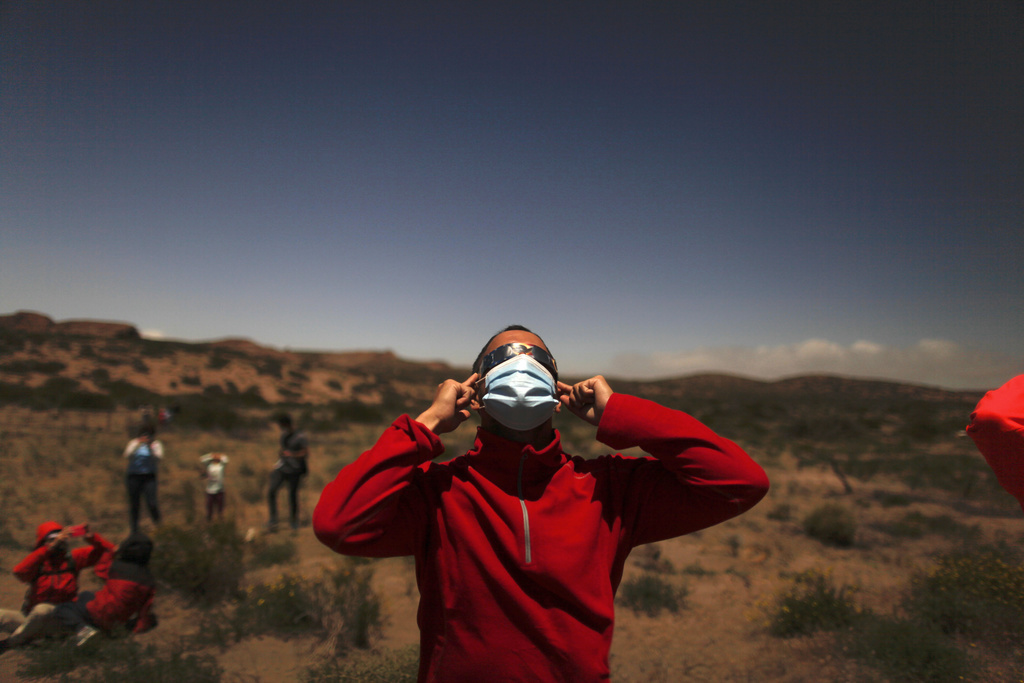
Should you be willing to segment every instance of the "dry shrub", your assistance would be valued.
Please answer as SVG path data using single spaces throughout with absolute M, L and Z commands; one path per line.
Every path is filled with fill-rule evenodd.
M 857 526 L 856 518 L 848 508 L 840 504 L 834 503 L 825 503 L 811 511 L 804 519 L 803 524 L 805 532 L 810 536 L 824 543 L 840 547 L 848 547 L 853 545 Z
M 684 586 L 678 587 L 657 575 L 646 572 L 633 577 L 620 586 L 618 603 L 635 611 L 652 617 L 657 616 L 663 608 L 674 614 L 684 607 L 689 590 Z
M 343 653 L 352 648 L 368 648 L 371 640 L 379 631 L 381 620 L 381 599 L 371 588 L 372 569 L 365 567 L 354 567 L 349 563 L 344 563 L 333 571 L 324 571 L 318 579 L 310 579 L 291 573 L 283 573 L 274 581 L 253 586 L 246 591 L 235 612 L 233 622 L 237 637 L 264 633 L 289 634 L 304 632 L 319 632 L 323 635 L 328 651 L 336 654 Z
M 1003 546 L 990 546 L 977 549 L 955 551 L 938 556 L 930 569 L 914 577 L 904 608 L 915 618 L 948 634 L 964 634 L 998 643 L 1018 643 L 1024 640 L 1024 570 L 1017 552 Z
M 820 630 L 832 630 L 851 625 L 860 613 L 850 597 L 857 589 L 849 586 L 834 586 L 830 570 L 808 570 L 795 576 L 791 587 L 783 592 L 767 607 L 768 627 L 771 634 L 781 638 L 808 634 Z
M 243 556 L 245 544 L 232 519 L 227 519 L 200 526 L 183 526 L 164 524 L 158 527 L 154 534 L 154 548 L 151 564 L 152 571 L 157 580 L 193 601 L 209 605 L 231 598 L 238 594 L 241 579 L 244 573 Z
M 343 657 L 330 657 L 305 672 L 304 683 L 365 683 L 369 681 L 376 683 L 416 683 L 419 665 L 419 646 L 411 646 L 398 650 L 387 650 Z
M 887 680 L 933 682 L 973 680 L 972 673 L 976 670 L 969 657 L 952 642 L 935 629 L 924 627 L 918 622 L 908 620 L 890 619 L 868 615 L 858 620 L 857 627 L 848 631 L 841 638 L 845 654 L 859 660 L 884 674 Z

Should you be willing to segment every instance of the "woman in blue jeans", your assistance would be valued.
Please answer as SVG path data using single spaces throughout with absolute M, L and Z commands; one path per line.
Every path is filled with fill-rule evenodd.
M 163 447 L 160 441 L 155 438 L 155 429 L 147 424 L 141 428 L 137 437 L 129 442 L 124 451 L 124 456 L 128 461 L 126 480 L 130 509 L 131 532 L 135 533 L 138 529 L 140 502 L 144 496 L 151 518 L 156 525 L 160 522 L 160 513 L 157 500 L 157 475 L 158 465 L 163 456 Z

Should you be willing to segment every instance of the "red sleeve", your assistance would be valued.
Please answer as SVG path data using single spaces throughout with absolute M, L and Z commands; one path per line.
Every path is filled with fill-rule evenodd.
M 998 389 L 989 392 L 981 399 L 972 415 L 967 431 L 994 472 L 999 483 L 1024 506 L 1024 374 L 1012 379 Z
M 39 566 L 45 558 L 48 550 L 44 544 L 32 552 L 23 560 L 14 567 L 12 571 L 16 578 L 25 583 L 30 583 L 35 580 L 38 574 Z
M 147 599 L 139 611 L 137 620 L 133 629 L 133 633 L 143 633 L 149 630 L 153 627 L 152 609 L 155 599 L 155 590 L 151 590 Z
M 625 522 L 633 546 L 674 537 L 716 524 L 736 516 L 751 508 L 767 494 L 769 483 L 764 470 L 733 442 L 720 436 L 691 416 L 644 399 L 621 394 L 613 394 L 602 416 L 597 434 L 598 440 L 616 449 L 638 447 L 653 456 L 623 467 L 622 475 L 627 477 L 624 506 Z
M 91 547 L 87 548 L 79 548 L 72 551 L 72 555 L 75 561 L 75 565 L 78 569 L 82 569 L 94 566 L 103 558 L 104 553 L 112 553 L 117 549 L 114 545 L 97 533 L 94 532 L 91 543 Z
M 105 548 L 95 565 L 94 574 L 101 579 L 106 580 L 110 578 L 109 574 L 115 555 L 116 547 L 111 544 Z
M 426 513 L 424 497 L 416 483 L 422 475 L 421 464 L 428 462 L 442 453 L 444 448 L 437 436 L 407 415 L 403 415 L 388 428 L 373 447 L 340 471 L 337 477 L 325 487 L 313 514 L 313 530 L 320 541 L 337 552 L 344 554 L 374 557 L 412 555 L 426 530 Z

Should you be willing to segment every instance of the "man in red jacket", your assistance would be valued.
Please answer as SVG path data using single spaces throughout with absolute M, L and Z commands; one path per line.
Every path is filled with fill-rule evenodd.
M 1024 374 L 1008 381 L 998 389 L 987 392 L 971 415 L 971 422 L 966 431 L 972 438 L 994 472 L 1000 484 L 1015 497 L 1024 509 Z
M 57 605 L 72 601 L 78 596 L 78 575 L 82 569 L 95 566 L 102 558 L 105 552 L 114 551 L 114 545 L 98 534 L 90 531 L 87 524 L 64 527 L 54 521 L 48 521 L 38 525 L 35 548 L 29 555 L 13 568 L 14 575 L 29 586 L 21 611 L 9 610 L 0 610 L 0 631 L 14 631 L 6 642 L 8 646 L 16 646 L 35 637 L 45 617 L 53 611 Z M 89 546 L 68 551 L 69 540 L 76 534 L 82 534 Z
M 313 516 L 314 532 L 323 543 L 342 554 L 375 557 L 414 555 L 420 595 L 418 622 L 421 634 L 419 681 L 606 681 L 614 618 L 613 599 L 631 548 L 689 533 L 732 518 L 756 504 L 768 491 L 767 477 L 743 450 L 688 415 L 636 397 L 614 393 L 601 375 L 571 386 L 557 381 L 557 366 L 542 339 L 525 328 L 513 325 L 488 340 L 466 381 L 447 380 L 438 387 L 433 404 L 415 419 L 400 416 L 373 446 L 325 487 Z M 588 460 L 565 453 L 551 418 L 561 407 L 597 428 L 597 440 L 616 449 L 638 446 L 651 456 L 631 457 L 615 454 Z M 430 462 L 445 450 L 439 438 L 467 420 L 474 409 L 482 421 L 470 452 L 445 463 Z

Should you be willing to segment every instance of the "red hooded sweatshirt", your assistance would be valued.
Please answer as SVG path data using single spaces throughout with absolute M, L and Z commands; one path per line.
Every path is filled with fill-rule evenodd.
M 155 582 L 147 567 L 153 545 L 150 539 L 142 533 L 132 533 L 120 546 L 115 557 L 113 545 L 96 567 L 95 574 L 104 581 L 104 585 L 86 605 L 89 617 L 96 626 L 108 631 L 118 625 L 127 624 L 135 617 L 133 632 L 142 633 L 156 624 L 152 610 L 155 598 Z
M 1024 506 L 1024 374 L 1010 380 L 998 389 L 986 393 L 971 416 L 971 422 L 966 431 L 972 438 L 994 472 L 1000 484 Z
M 614 622 L 614 598 L 628 553 L 635 546 L 678 536 L 722 522 L 752 507 L 768 492 L 768 478 L 743 450 L 688 415 L 636 397 L 614 393 L 601 417 L 597 439 L 612 448 L 638 447 L 655 457 L 629 457 L 618 454 L 588 460 L 563 453 L 557 431 L 553 442 L 539 451 L 480 429 L 472 451 L 447 463 L 431 463 L 444 449 L 436 434 L 407 416 L 399 417 L 377 442 L 324 489 L 313 516 L 314 532 L 323 543 L 343 554 L 374 557 L 414 555 L 421 599 L 417 618 L 422 637 L 419 681 L 596 681 L 609 679 L 608 659 Z
M 54 521 L 47 521 L 37 526 L 37 537 L 35 549 L 23 560 L 13 568 L 13 574 L 20 580 L 30 585 L 22 610 L 26 614 L 36 605 L 42 603 L 59 604 L 72 601 L 78 596 L 78 575 L 81 570 L 96 565 L 108 550 L 113 551 L 115 546 L 98 534 L 91 535 L 90 547 L 78 548 L 55 557 L 43 543 L 50 533 L 61 531 L 63 527 Z

